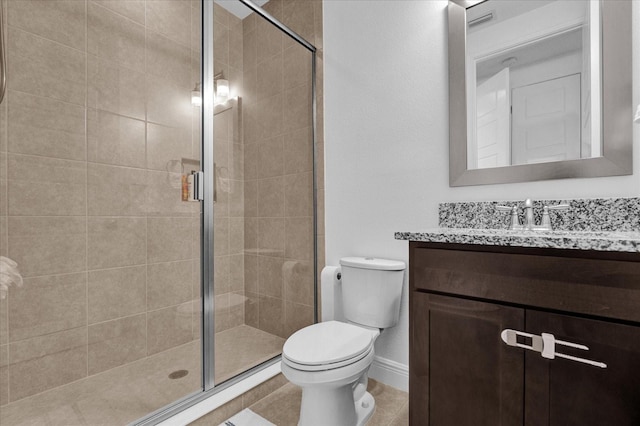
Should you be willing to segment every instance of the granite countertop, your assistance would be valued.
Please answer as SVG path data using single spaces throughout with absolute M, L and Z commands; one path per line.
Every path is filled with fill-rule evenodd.
M 445 243 L 521 247 L 584 250 L 608 251 L 617 252 L 640 252 L 640 232 L 628 231 L 517 231 L 502 229 L 441 228 L 433 228 L 418 232 L 395 232 L 395 239 L 424 242 Z

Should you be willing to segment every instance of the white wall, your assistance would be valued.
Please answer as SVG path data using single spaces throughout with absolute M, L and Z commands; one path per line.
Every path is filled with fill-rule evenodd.
M 328 265 L 336 265 L 341 256 L 368 255 L 408 260 L 408 242 L 393 240 L 394 231 L 414 231 L 437 226 L 438 203 L 447 201 L 522 200 L 528 197 L 549 199 L 558 198 L 640 196 L 640 125 L 634 125 L 634 176 L 560 180 L 514 184 L 451 188 L 448 184 L 448 101 L 446 0 L 371 0 L 324 0 L 325 165 L 326 257 Z M 406 365 L 408 361 L 408 314 L 406 285 L 400 323 L 383 333 L 376 346 L 377 355 Z M 640 4 L 634 4 L 633 14 L 634 62 L 634 105 L 640 102 Z

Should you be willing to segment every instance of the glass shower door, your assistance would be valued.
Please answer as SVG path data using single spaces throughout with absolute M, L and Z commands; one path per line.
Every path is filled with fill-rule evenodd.
M 200 328 L 200 203 L 182 200 L 183 176 L 200 168 L 200 108 L 191 104 L 191 92 L 200 80 L 201 2 L 163 0 L 59 1 L 3 0 L 7 76 L 7 92 L 0 106 L 0 255 L 17 263 L 10 273 L 19 273 L 23 280 L 14 279 L 0 303 L 0 423 L 4 426 L 27 423 L 91 424 L 126 424 L 202 388 Z M 1 261 L 3 275 L 14 264 Z
M 313 50 L 299 42 L 276 25 L 288 4 L 266 3 L 262 8 L 271 15 L 267 17 L 237 2 L 214 3 L 214 59 L 215 89 L 230 89 L 229 97 L 216 96 L 214 121 L 215 200 L 214 209 L 214 269 L 215 383 L 220 383 L 280 355 L 286 338 L 297 330 L 315 321 L 315 297 L 313 121 Z M 313 13 L 306 24 L 313 27 Z
M 8 87 L 0 111 L 0 274 L 12 277 L 0 298 L 0 424 L 125 424 L 147 416 L 181 400 L 186 406 L 217 391 L 216 387 L 278 356 L 288 335 L 315 321 L 316 247 L 314 188 L 314 47 L 290 34 L 278 21 L 295 2 L 268 2 L 263 9 L 241 11 L 241 2 L 221 1 L 229 10 L 209 0 L 2 0 Z M 190 187 L 195 171 L 204 171 L 205 201 L 191 201 Z M 206 106 L 215 90 L 217 105 Z M 301 17 L 300 25 L 315 25 Z

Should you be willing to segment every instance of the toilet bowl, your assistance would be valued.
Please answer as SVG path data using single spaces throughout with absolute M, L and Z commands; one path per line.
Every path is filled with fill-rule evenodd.
M 375 404 L 373 397 L 366 391 L 367 373 L 374 357 L 374 343 L 379 334 L 379 330 L 336 321 L 328 321 L 306 327 L 293 334 L 284 345 L 282 359 L 282 372 L 290 382 L 302 388 L 302 399 L 299 426 L 363 426 L 374 412 Z
M 373 396 L 367 392 L 368 372 L 374 358 L 374 344 L 382 329 L 394 326 L 397 322 L 405 267 L 404 262 L 366 257 L 349 257 L 340 260 L 341 273 L 323 274 L 322 286 L 323 308 L 325 300 L 332 300 L 332 317 L 322 314 L 325 321 L 304 328 L 291 335 L 284 344 L 282 356 L 282 372 L 289 381 L 302 388 L 302 396 L 299 426 L 363 426 L 376 410 Z M 334 291 L 336 280 L 340 281 L 340 291 Z M 336 277 L 328 283 L 324 276 Z

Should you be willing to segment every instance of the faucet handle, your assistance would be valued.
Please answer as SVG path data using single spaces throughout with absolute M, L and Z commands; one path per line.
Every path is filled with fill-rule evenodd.
M 514 209 L 518 210 L 516 206 L 512 206 L 496 205 L 495 208 L 497 211 L 508 212 L 506 211 L 510 212 Z
M 518 214 L 518 210 L 517 206 L 510 206 L 496 205 L 495 208 L 497 211 L 506 212 L 511 212 L 511 217 L 510 230 L 514 230 L 520 227 L 519 219 Z
M 549 209 L 547 210 L 568 210 L 570 207 L 570 205 L 565 203 L 561 204 L 560 204 L 548 206 L 543 206 L 547 208 Z
M 549 210 L 568 210 L 571 206 L 568 204 L 559 204 L 557 205 L 547 206 L 543 206 L 543 212 L 540 229 L 545 230 L 552 230 L 551 223 L 549 215 Z

